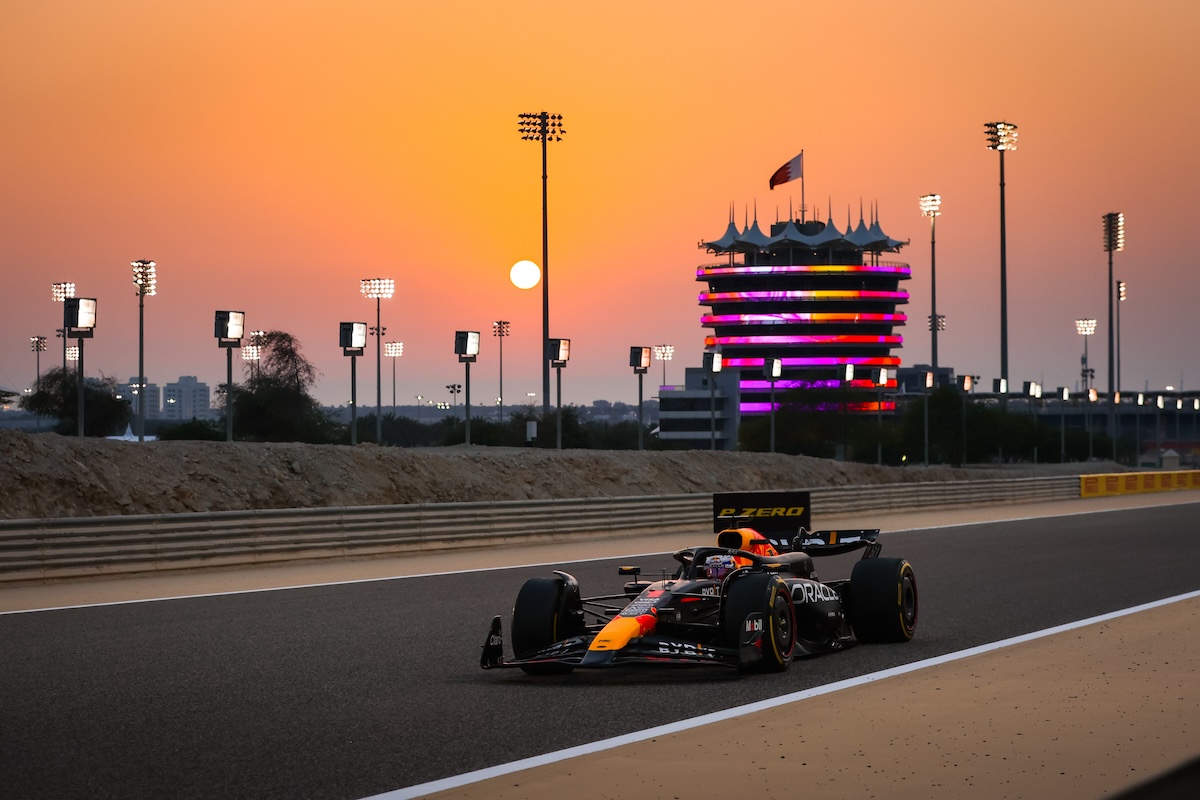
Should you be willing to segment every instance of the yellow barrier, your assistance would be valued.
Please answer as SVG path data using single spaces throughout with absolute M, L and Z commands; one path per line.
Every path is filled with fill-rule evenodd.
M 1183 489 L 1200 489 L 1200 470 L 1180 471 L 1138 472 L 1111 474 L 1080 475 L 1080 494 L 1081 498 L 1167 491 Z

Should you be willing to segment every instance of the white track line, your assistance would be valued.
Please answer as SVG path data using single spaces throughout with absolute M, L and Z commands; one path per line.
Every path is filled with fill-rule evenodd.
M 498 765 L 452 777 L 374 795 L 363 800 L 410 800 L 509 774 L 692 729 L 855 687 L 941 665 L 1152 609 L 1200 597 L 1200 590 L 1180 595 L 979 646 L 892 668 L 878 672 L 760 701 L 555 752 Z

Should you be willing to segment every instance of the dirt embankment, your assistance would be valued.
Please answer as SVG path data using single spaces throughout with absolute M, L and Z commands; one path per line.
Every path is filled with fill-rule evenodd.
M 628 496 L 992 478 L 1118 470 L 1113 464 L 1029 465 L 1003 468 L 885 467 L 778 454 L 696 451 L 603 451 L 468 447 L 406 449 L 356 446 L 222 442 L 129 442 L 0 431 L 0 457 L 8 474 L 0 500 L 0 518 L 19 519 L 234 510 L 606 496 Z

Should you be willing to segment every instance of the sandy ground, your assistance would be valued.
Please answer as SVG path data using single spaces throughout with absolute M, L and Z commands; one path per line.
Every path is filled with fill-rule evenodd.
M 748 452 L 559 450 L 470 446 L 411 448 L 280 443 L 169 441 L 139 443 L 0 430 L 0 462 L 5 466 L 6 490 L 0 494 L 0 520 L 428 503 L 687 494 L 729 491 L 1026 477 L 1120 471 L 1125 468 L 1109 463 L 977 466 L 962 470 L 938 465 L 891 467 L 787 455 Z
M 800 793 L 829 798 L 1085 798 L 1113 796 L 1200 754 L 1200 617 L 1200 599 L 1192 599 L 838 692 L 802 700 L 701 727 L 472 783 L 429 796 L 439 798 L 623 798 L 637 795 L 666 798 L 793 797 Z M 0 589 L 0 611 L 310 584 L 462 569 L 462 552 L 369 560 L 309 563 L 261 569 L 238 569 L 131 578 L 24 585 Z M 1200 492 L 1030 504 L 817 521 L 821 527 L 876 527 L 896 530 L 1200 500 Z M 563 542 L 488 551 L 477 566 L 515 565 L 668 550 L 694 543 L 696 533 L 651 539 Z

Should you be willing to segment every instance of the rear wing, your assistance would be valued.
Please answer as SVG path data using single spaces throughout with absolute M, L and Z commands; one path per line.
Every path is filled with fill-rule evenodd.
M 871 558 L 877 556 L 882 546 L 876 541 L 880 533 L 880 529 L 855 529 L 807 531 L 802 527 L 792 543 L 792 550 L 804 552 L 814 557 L 838 555 L 864 548 L 870 548 L 863 558 Z

